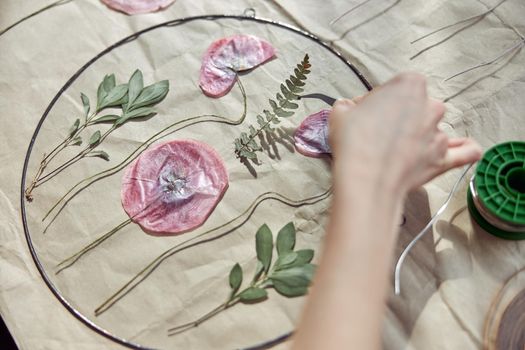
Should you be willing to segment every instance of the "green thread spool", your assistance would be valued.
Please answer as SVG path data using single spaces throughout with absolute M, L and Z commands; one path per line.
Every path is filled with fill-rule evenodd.
M 467 198 L 469 211 L 476 222 L 489 233 L 505 239 L 518 240 L 525 240 L 525 142 L 516 141 L 498 144 L 487 151 L 478 163 L 475 173 L 471 180 Z

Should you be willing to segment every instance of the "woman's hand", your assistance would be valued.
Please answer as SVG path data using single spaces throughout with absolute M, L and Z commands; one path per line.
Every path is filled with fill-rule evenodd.
M 427 98 L 425 78 L 416 74 L 402 74 L 354 102 L 350 100 L 340 100 L 335 105 L 330 118 L 330 140 L 334 159 L 333 164 L 334 192 L 330 219 L 319 265 L 298 330 L 294 336 L 293 349 L 308 350 L 325 349 L 381 349 L 381 327 L 383 323 L 390 270 L 405 193 L 449 169 L 478 160 L 481 155 L 481 147 L 471 139 L 450 139 L 437 127 L 445 111 L 443 103 Z
M 330 120 L 330 140 L 334 158 L 334 175 L 337 186 L 339 179 L 352 178 L 352 176 L 365 177 L 377 182 L 380 187 L 395 188 L 405 192 L 421 185 L 449 169 L 473 162 L 479 159 L 482 153 L 481 147 L 474 141 L 467 138 L 451 139 L 437 127 L 445 111 L 444 103 L 427 97 L 426 83 L 423 76 L 413 73 L 406 73 L 397 76 L 367 95 L 356 100 L 338 100 L 334 106 Z

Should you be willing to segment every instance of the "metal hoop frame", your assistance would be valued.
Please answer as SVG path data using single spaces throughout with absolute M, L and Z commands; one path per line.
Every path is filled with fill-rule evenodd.
M 208 15 L 188 17 L 172 20 L 149 27 L 135 33 L 119 41 L 105 49 L 90 60 L 73 75 L 58 92 L 47 107 L 36 127 L 28 147 L 24 162 L 21 180 L 20 198 L 22 223 L 29 250 L 36 266 L 49 289 L 70 313 L 94 331 L 107 338 L 129 348 L 145 350 L 150 348 L 132 342 L 118 336 L 97 325 L 86 317 L 61 295 L 48 276 L 38 257 L 32 242 L 28 226 L 26 212 L 24 193 L 29 162 L 35 141 L 45 120 L 59 98 L 88 67 L 112 50 L 135 40 L 144 34 L 159 28 L 172 27 L 199 20 L 211 20 L 232 19 L 255 22 L 272 25 L 288 30 L 307 38 L 317 43 L 339 58 L 358 78 L 369 91 L 373 88 L 360 71 L 339 52 L 312 34 L 290 25 L 275 21 L 254 16 L 256 12 L 252 9 L 243 15 Z M 246 348 L 250 350 L 266 349 L 288 338 L 292 334 L 290 332 L 265 342 Z

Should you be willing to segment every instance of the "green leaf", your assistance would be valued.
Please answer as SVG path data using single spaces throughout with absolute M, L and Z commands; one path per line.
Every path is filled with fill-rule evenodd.
M 94 124 L 105 123 L 109 122 L 113 122 L 121 117 L 118 115 L 111 114 L 109 115 L 105 115 L 95 119 L 90 123 Z
M 274 110 L 278 108 L 277 104 L 274 100 L 270 99 L 269 98 L 269 103 L 273 111 Z
M 300 79 L 301 80 L 305 80 L 307 79 L 305 75 L 300 72 L 299 69 L 295 68 L 294 71 L 296 78 Z
M 280 108 L 279 108 L 275 110 L 274 109 L 275 114 L 279 117 L 281 118 L 285 118 L 290 117 L 294 115 L 294 112 L 284 110 Z
M 87 119 L 89 114 L 90 108 L 90 103 L 89 99 L 85 94 L 81 93 L 81 99 L 83 104 L 84 112 L 84 116 L 87 121 Z
M 266 110 L 263 110 L 264 113 L 266 117 L 266 120 L 269 122 L 275 119 L 276 119 L 274 113 L 273 115 L 270 111 Z
M 80 146 L 82 143 L 82 138 L 79 136 L 78 136 L 74 138 L 70 141 L 69 145 L 76 146 Z
M 311 249 L 304 249 L 296 251 L 297 255 L 297 257 L 295 261 L 286 267 L 287 268 L 291 268 L 295 267 L 302 266 L 311 262 L 314 256 L 314 251 Z
M 295 252 L 289 252 L 287 253 L 283 253 L 283 254 L 279 256 L 275 263 L 275 271 L 280 270 L 286 268 L 290 265 L 294 263 L 298 257 L 298 254 Z
M 239 294 L 239 299 L 240 297 L 241 302 L 250 302 L 259 301 L 267 297 L 267 292 L 265 289 L 254 287 L 250 287 L 245 290 Z
M 296 239 L 296 230 L 293 222 L 289 222 L 278 232 L 276 240 L 276 248 L 279 256 L 283 255 L 288 254 L 293 251 L 295 245 Z
M 145 117 L 151 115 L 155 113 L 155 110 L 151 107 L 142 107 L 137 109 L 124 113 L 120 118 L 115 121 L 115 125 L 118 126 L 123 124 L 129 120 L 131 119 L 135 119 Z
M 280 104 L 282 108 L 293 109 L 297 109 L 299 107 L 298 104 L 291 102 L 287 100 L 283 100 L 282 104 Z
M 116 85 L 116 81 L 115 76 L 114 74 L 109 74 L 111 75 L 108 75 L 104 78 L 103 85 L 104 90 L 109 93 Z
M 133 107 L 133 102 L 135 101 L 142 91 L 144 87 L 143 84 L 143 75 L 142 73 L 138 68 L 133 74 L 130 79 L 128 83 L 128 101 L 125 110 L 134 108 Z
M 242 143 L 245 145 L 247 145 L 249 141 L 248 135 L 244 132 L 243 131 L 240 135 Z
M 106 152 L 102 150 L 97 150 L 99 151 L 93 151 L 88 154 L 89 157 L 97 157 L 105 160 L 108 161 L 110 160 L 109 154 Z
M 98 144 L 100 142 L 101 136 L 101 132 L 98 130 L 91 135 L 91 136 L 89 140 L 89 146 L 93 146 Z
M 108 92 L 106 96 L 103 98 L 102 102 L 98 108 L 100 110 L 101 110 L 107 107 L 111 107 L 120 105 L 123 103 L 123 99 L 126 95 L 128 91 L 128 85 L 126 84 L 121 84 L 117 86 L 116 86 Z
M 235 150 L 237 151 L 241 151 L 240 150 L 242 147 L 239 137 L 238 139 L 237 137 L 234 141 Z
M 281 91 L 286 99 L 291 100 L 297 99 L 297 95 L 293 94 L 291 91 L 286 88 L 284 84 L 281 84 L 280 87 Z
M 231 270 L 229 276 L 229 282 L 230 286 L 232 289 L 232 294 L 233 294 L 238 290 L 241 285 L 243 277 L 243 273 L 241 268 L 239 264 L 237 263 L 236 263 Z
M 167 94 L 169 90 L 169 80 L 164 80 L 151 85 L 144 88 L 136 99 L 133 103 L 133 106 L 128 110 L 132 110 L 140 107 L 147 106 L 152 106 L 157 103 L 164 99 Z
M 300 87 L 305 86 L 305 83 L 300 80 L 294 76 L 292 75 L 289 77 L 292 83 L 296 86 Z
M 114 74 L 110 74 L 112 75 L 106 75 L 103 80 L 100 84 L 98 88 L 97 95 L 97 111 L 101 109 L 102 102 L 109 92 L 111 90 L 115 87 L 116 83 L 115 82 L 115 78 Z
M 273 288 L 280 294 L 287 297 L 297 297 L 301 296 L 306 295 L 308 291 L 308 287 L 306 286 L 292 286 L 281 281 L 276 280 L 272 280 L 273 284 Z
M 252 283 L 257 281 L 261 275 L 264 271 L 264 267 L 263 263 L 259 260 L 257 260 L 257 263 L 253 279 L 252 278 Z
M 261 149 L 261 148 L 253 138 L 249 141 L 248 145 L 252 150 L 256 150 L 257 151 Z
M 80 119 L 76 119 L 72 126 L 70 127 L 69 132 L 69 137 L 71 137 L 75 135 L 78 130 L 80 123 Z
M 240 156 L 244 158 L 256 160 L 257 159 L 257 155 L 253 152 L 246 149 L 241 149 L 240 152 Z
M 257 256 L 258 260 L 262 263 L 264 267 L 264 271 L 267 272 L 270 266 L 272 258 L 273 243 L 273 239 L 272 232 L 266 224 L 263 224 L 258 230 L 256 234 L 256 248 Z
M 298 296 L 306 294 L 307 289 L 311 282 L 315 271 L 315 265 L 311 264 L 305 264 L 305 265 L 281 270 L 273 272 L 269 277 L 273 282 L 274 288 L 281 294 L 290 297 Z

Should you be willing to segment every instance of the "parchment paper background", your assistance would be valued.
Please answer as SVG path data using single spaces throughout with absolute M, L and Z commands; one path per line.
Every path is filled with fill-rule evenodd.
M 180 0 L 162 13 L 130 17 L 112 11 L 97 1 L 77 0 L 41 14 L 0 37 L 1 192 L 0 197 L 0 310 L 20 349 L 81 349 L 122 348 L 79 323 L 48 290 L 35 267 L 27 248 L 20 219 L 19 188 L 23 159 L 36 124 L 58 89 L 88 60 L 118 40 L 145 27 L 179 17 L 215 13 L 241 14 L 248 6 L 256 9 L 257 15 L 301 26 L 329 41 L 355 63 L 375 86 L 402 70 L 417 70 L 429 76 L 430 94 L 441 99 L 449 98 L 443 129 L 451 135 L 472 135 L 486 148 L 503 141 L 525 139 L 525 60 L 522 50 L 497 65 L 443 83 L 442 78 L 494 56 L 520 39 L 511 27 L 524 34 L 525 4 L 518 0 L 508 0 L 492 14 L 412 61 L 408 58 L 426 46 L 445 38 L 448 32 L 410 46 L 411 40 L 437 27 L 482 12 L 498 1 L 372 1 L 330 29 L 328 21 L 358 2 L 266 1 L 191 2 Z M 145 235 L 135 226 L 130 226 L 53 281 L 70 302 L 98 324 L 123 337 L 145 345 L 164 348 L 232 348 L 250 345 L 292 329 L 304 299 L 285 299 L 274 293 L 261 305 L 236 306 L 194 330 L 174 338 L 165 337 L 165 328 L 194 319 L 224 300 L 228 290 L 226 279 L 230 267 L 237 261 L 253 269 L 253 236 L 258 226 L 266 221 L 275 232 L 291 219 L 299 229 L 300 247 L 315 247 L 321 243 L 329 199 L 315 205 L 295 209 L 270 201 L 263 203 L 243 228 L 217 241 L 183 252 L 165 262 L 151 277 L 101 317 L 95 318 L 91 311 L 157 254 L 190 235 L 159 239 Z M 465 208 L 466 182 L 432 232 L 413 251 L 402 272 L 403 296 L 392 297 L 385 322 L 384 343 L 385 349 L 483 349 L 483 326 L 490 304 L 503 282 L 525 265 L 524 242 L 509 242 L 491 237 L 472 225 Z M 238 89 L 219 101 L 203 97 L 195 81 L 202 52 L 213 39 L 240 31 L 236 21 L 218 23 L 200 22 L 154 31 L 108 54 L 87 69 L 56 103 L 37 140 L 29 171 L 32 175 L 42 152 L 61 138 L 80 111 L 79 92 L 86 92 L 93 102 L 95 89 L 103 75 L 114 71 L 119 81 L 125 81 L 137 66 L 143 70 L 146 82 L 168 78 L 172 87 L 167 99 L 159 105 L 159 115 L 145 123 L 130 123 L 110 136 L 106 147 L 114 163 L 155 131 L 181 117 L 213 112 L 237 120 L 242 110 Z M 201 139 L 213 144 L 227 163 L 231 181 L 227 194 L 203 228 L 210 227 L 240 213 L 257 195 L 271 188 L 297 200 L 323 192 L 330 184 L 327 161 L 307 159 L 278 144 L 280 160 L 264 156 L 256 181 L 232 155 L 230 140 L 246 126 L 232 127 L 209 123 L 187 128 L 172 137 Z M 71 168 L 71 176 L 62 176 L 36 192 L 35 202 L 28 206 L 28 219 L 37 250 L 47 270 L 98 234 L 126 219 L 119 202 L 119 174 L 97 184 L 74 200 L 45 237 L 39 231 L 41 217 L 48 204 L 79 178 L 106 168 L 104 161 L 93 159 Z M 241 78 L 248 95 L 248 123 L 258 113 L 296 62 L 308 51 L 314 66 L 308 88 L 335 96 L 356 96 L 365 90 L 343 65 L 313 43 L 282 30 L 251 24 L 245 31 L 264 37 L 277 46 L 279 58 Z M 399 252 L 442 203 L 460 172 L 456 171 L 437 179 L 409 197 L 406 210 L 407 222 L 400 235 Z M 51 1 L 7 1 L 0 2 L 0 28 L 4 27 Z M 282 125 L 289 130 L 300 121 L 300 115 L 324 107 L 321 102 L 311 101 L 301 106 L 298 116 Z

